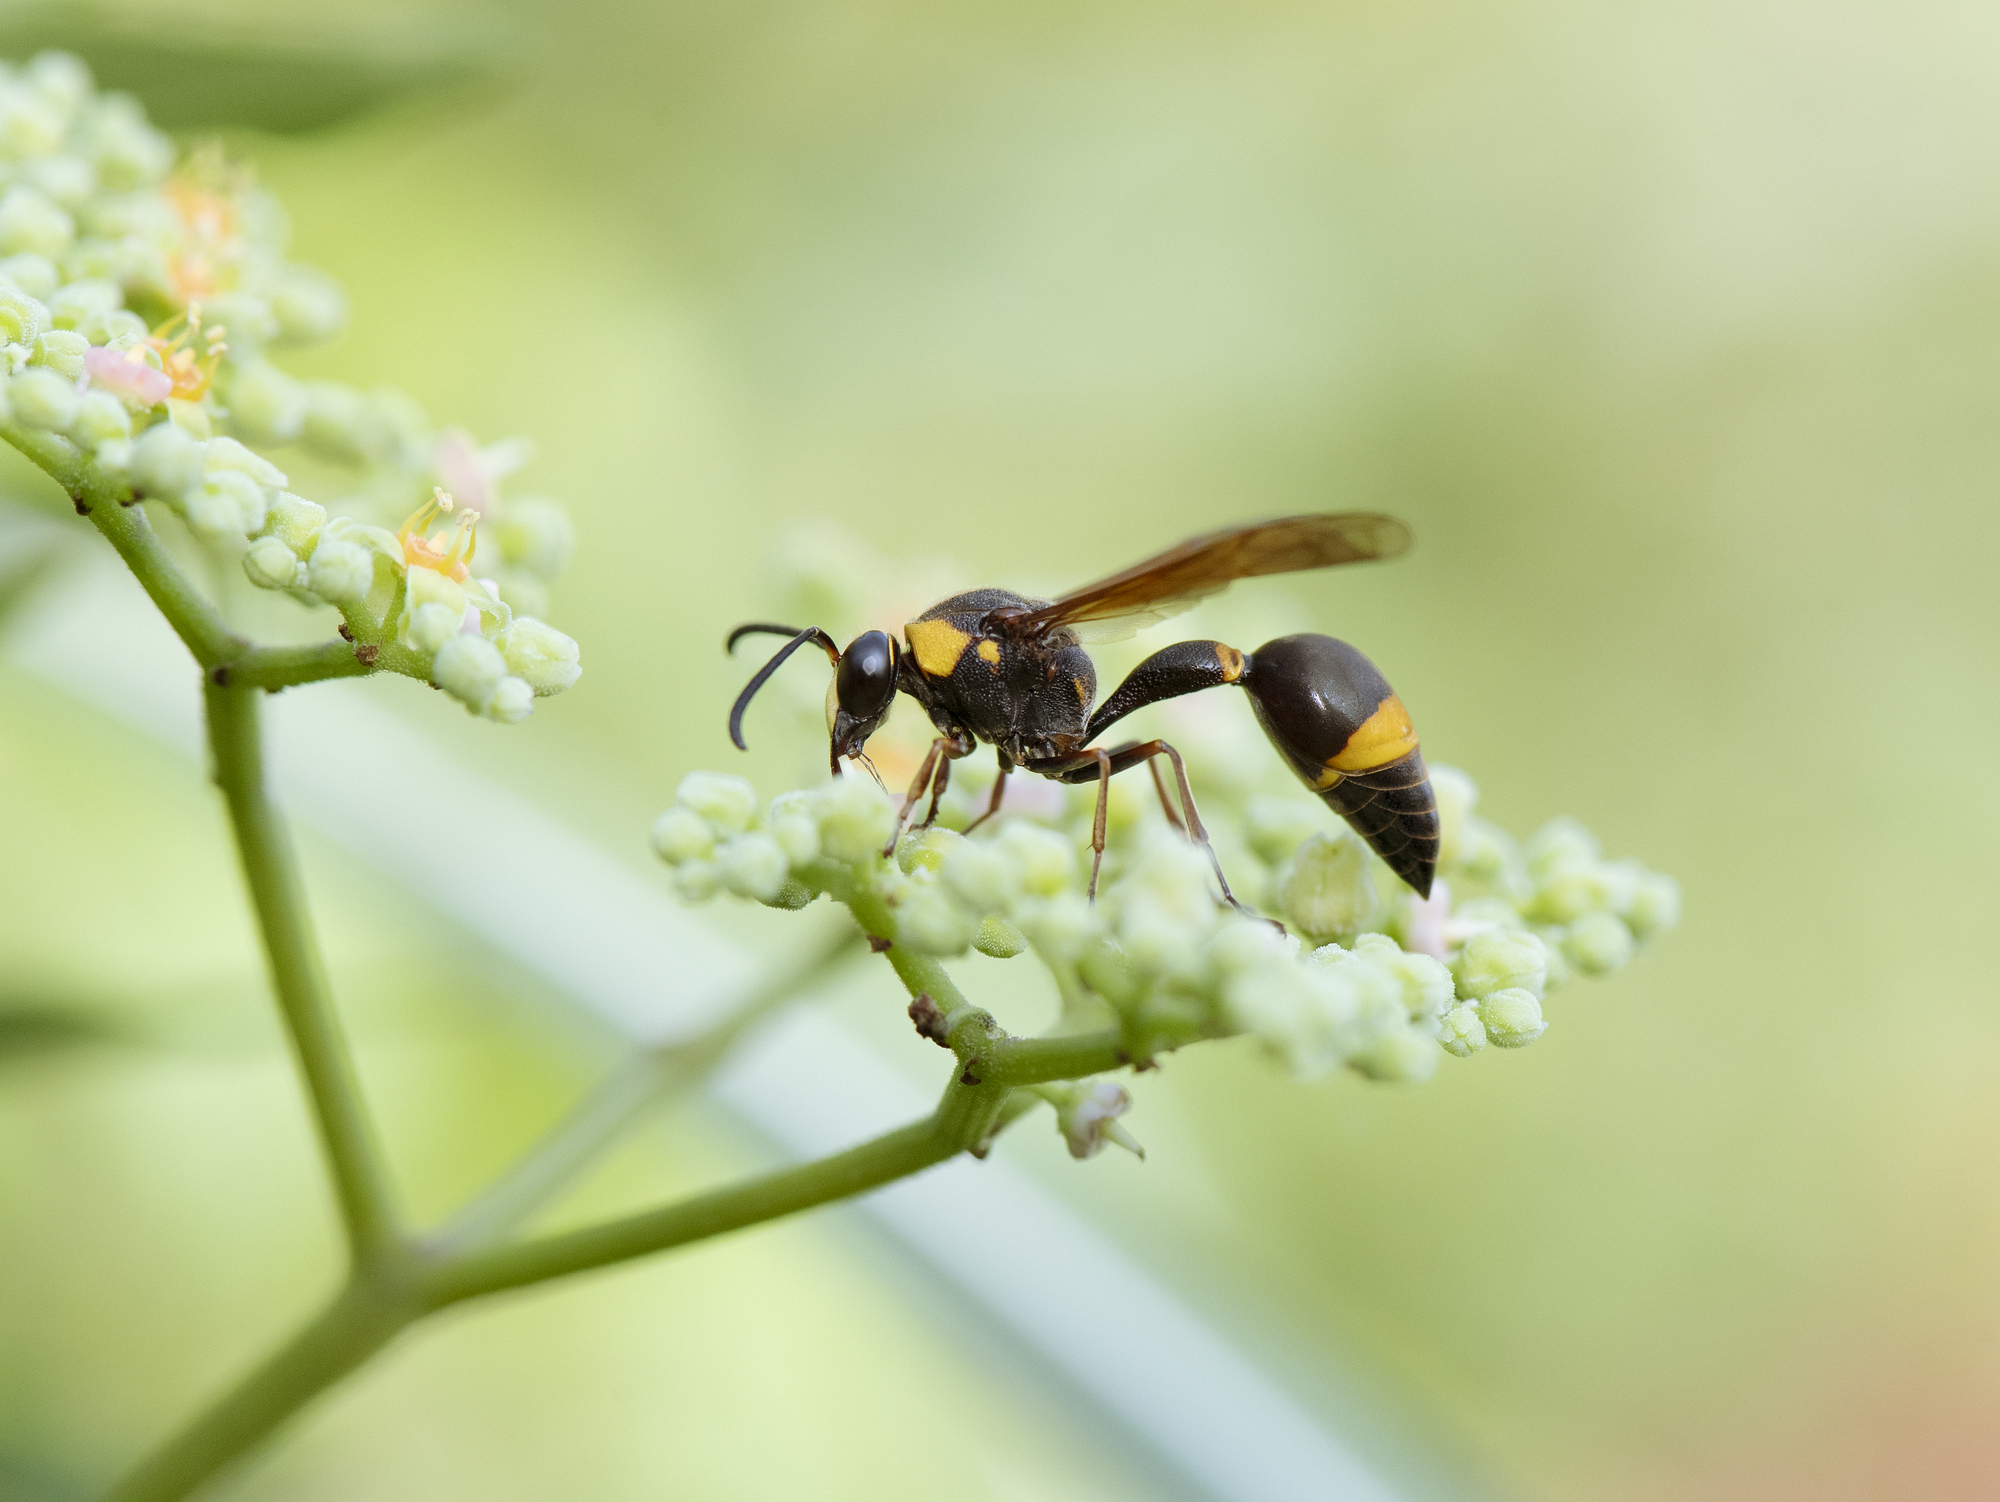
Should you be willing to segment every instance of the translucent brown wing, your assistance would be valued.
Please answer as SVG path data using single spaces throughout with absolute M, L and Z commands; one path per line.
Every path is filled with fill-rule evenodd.
M 1237 579 L 1321 568 L 1342 563 L 1398 556 L 1412 545 L 1408 526 L 1392 517 L 1370 513 L 1335 513 L 1298 516 L 1257 523 L 1198 536 L 1124 571 L 1084 587 L 1007 623 L 1011 632 L 1034 636 L 1068 626 L 1085 642 L 1113 642 L 1184 610 Z

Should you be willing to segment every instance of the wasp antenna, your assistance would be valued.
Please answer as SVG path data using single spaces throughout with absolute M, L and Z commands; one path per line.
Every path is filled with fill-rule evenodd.
M 839 660 L 839 651 L 827 633 L 815 626 L 798 631 L 756 674 L 735 701 L 730 714 L 728 727 L 732 743 L 740 750 L 748 750 L 741 731 L 742 718 L 749 703 L 756 693 L 792 653 L 809 642 L 819 646 L 836 665 Z M 737 638 L 748 633 L 790 634 L 791 629 L 760 624 L 751 624 L 740 627 L 730 635 L 729 644 L 732 648 Z
M 732 652 L 738 641 L 747 635 L 756 634 L 766 634 L 790 638 L 805 634 L 811 634 L 818 628 L 807 628 L 767 623 L 746 623 L 735 628 L 726 639 L 725 652 Z M 837 654 L 830 639 L 821 631 L 824 647 L 837 659 Z

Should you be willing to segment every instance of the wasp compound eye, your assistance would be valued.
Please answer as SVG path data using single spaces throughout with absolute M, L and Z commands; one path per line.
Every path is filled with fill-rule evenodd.
M 835 674 L 835 687 L 839 707 L 855 720 L 872 720 L 884 715 L 892 700 L 896 689 L 896 659 L 892 640 L 884 631 L 874 630 L 859 635 L 841 655 Z

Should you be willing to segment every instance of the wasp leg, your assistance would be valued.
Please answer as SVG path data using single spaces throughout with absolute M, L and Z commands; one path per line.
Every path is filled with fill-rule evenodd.
M 1184 833 L 1186 829 L 1181 817 L 1174 807 L 1164 776 L 1160 768 L 1158 758 L 1147 758 L 1147 764 L 1166 819 L 1172 827 Z
M 947 744 L 945 737 L 937 737 L 933 741 L 901 806 L 888 841 L 881 853 L 886 857 L 894 855 L 895 847 L 912 810 L 932 781 Z M 932 809 L 933 818 L 935 814 L 935 802 Z
M 998 812 L 1001 804 L 1007 777 L 1015 765 L 1003 749 L 996 747 L 998 759 L 998 771 L 989 800 L 987 808 L 967 826 L 963 833 L 968 835 Z
M 1098 816 L 1093 835 L 1093 847 L 1101 862 L 1103 822 L 1108 795 L 1109 776 L 1164 755 L 1172 765 L 1177 785 L 1183 828 L 1191 842 L 1199 845 L 1209 859 L 1225 903 L 1248 916 L 1261 917 L 1234 897 L 1201 821 L 1179 751 L 1164 741 L 1156 740 L 1143 743 L 1127 743 L 1108 753 L 1096 747 L 1071 757 L 1030 764 L 1029 769 L 1067 783 L 1082 783 L 1097 775 L 1100 780 Z M 1096 867 L 1094 863 L 1092 893 L 1094 897 Z M 1164 794 L 1164 782 L 1156 782 Z
M 921 823 L 915 827 L 918 832 L 927 830 L 935 824 L 939 811 L 940 801 L 947 788 L 950 774 L 951 756 L 947 753 L 939 757 L 932 783 L 930 802 L 925 816 Z M 940 738 L 938 745 L 943 747 L 944 743 Z

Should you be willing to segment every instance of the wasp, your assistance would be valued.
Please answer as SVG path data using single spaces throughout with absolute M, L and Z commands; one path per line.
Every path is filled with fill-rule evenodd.
M 1148 657 L 1095 709 L 1097 677 L 1085 645 L 1123 639 L 1242 579 L 1398 556 L 1412 543 L 1406 525 L 1371 512 L 1290 516 L 1205 534 L 1050 602 L 999 589 L 976 589 L 946 598 L 902 626 L 902 640 L 880 629 L 863 632 L 842 651 L 824 629 L 749 622 L 729 634 L 727 648 L 753 633 L 790 638 L 746 685 L 729 714 L 730 739 L 743 750 L 743 714 L 759 689 L 795 651 L 812 643 L 834 667 L 825 704 L 833 774 L 850 758 L 875 773 L 864 749 L 902 692 L 922 706 L 937 732 L 902 805 L 886 855 L 927 790 L 931 798 L 921 829 L 934 822 L 954 762 L 986 742 L 996 748 L 999 771 L 987 805 L 967 833 L 998 811 L 1008 775 L 1017 769 L 1072 784 L 1099 784 L 1092 834 L 1092 897 L 1104 848 L 1109 779 L 1144 762 L 1149 767 L 1168 820 L 1206 850 L 1225 899 L 1236 904 L 1199 816 L 1182 758 L 1165 740 L 1097 745 L 1106 730 L 1142 706 L 1221 686 L 1241 688 L 1273 747 L 1307 787 L 1352 826 L 1406 884 L 1428 898 L 1440 845 L 1437 807 L 1415 730 L 1402 702 L 1373 664 L 1352 645 L 1318 633 L 1282 636 L 1248 653 L 1214 640 L 1180 641 Z M 1175 796 L 1170 796 L 1159 759 L 1171 765 Z

